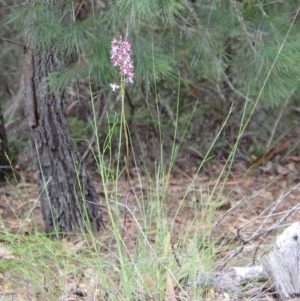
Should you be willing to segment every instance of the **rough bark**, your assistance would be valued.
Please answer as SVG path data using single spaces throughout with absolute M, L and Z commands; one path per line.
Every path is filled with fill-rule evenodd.
M 35 164 L 38 175 L 38 184 L 40 195 L 41 208 L 44 221 L 44 227 L 46 232 L 52 232 L 69 233 L 87 228 L 91 223 L 98 231 L 102 225 L 101 213 L 97 195 L 91 180 L 72 141 L 69 127 L 65 113 L 63 93 L 51 91 L 45 82 L 45 79 L 51 71 L 59 69 L 62 64 L 58 57 L 55 53 L 48 53 L 44 50 L 34 54 L 30 49 L 25 49 L 25 59 L 23 71 L 25 109 L 27 121 L 30 131 L 31 141 L 35 159 Z
M 3 182 L 6 180 L 6 176 L 11 173 L 11 169 L 7 158 L 8 152 L 8 144 L 6 131 L 4 122 L 3 115 L 2 107 L 0 105 L 0 181 Z

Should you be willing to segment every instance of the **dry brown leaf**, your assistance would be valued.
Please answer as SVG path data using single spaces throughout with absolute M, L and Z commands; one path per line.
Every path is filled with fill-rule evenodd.
M 74 101 L 67 107 L 66 111 L 67 115 L 75 105 L 78 105 L 76 104 L 80 102 L 77 100 L 75 101 Z
M 238 193 L 242 193 L 240 192 L 244 189 L 242 188 L 247 189 L 248 189 L 252 187 L 253 185 L 253 183 L 255 183 L 256 178 L 251 176 L 247 176 L 249 177 L 246 177 L 245 181 L 243 181 L 243 188 L 239 186 L 234 190 Z
M 143 275 L 144 283 L 148 286 L 146 287 L 150 290 L 153 290 L 155 287 L 155 282 L 151 276 L 147 275 L 145 275 L 144 277 Z
M 290 171 L 294 173 L 298 171 L 297 170 L 296 166 L 294 162 L 289 162 L 291 163 L 288 163 L 287 167 Z
M 99 285 L 99 279 L 97 271 L 93 268 L 91 267 L 84 269 L 84 274 L 85 282 L 89 284 L 92 287 L 98 287 Z M 114 281 L 112 280 L 114 279 L 110 278 L 111 281 Z M 113 266 L 112 268 L 114 268 Z
M 279 146 L 273 147 L 270 149 L 262 156 L 253 161 L 250 165 L 249 168 L 252 170 L 263 164 L 264 162 L 268 162 L 278 154 L 284 151 L 290 147 L 291 142 L 289 139 Z
M 277 166 L 277 172 L 282 175 L 287 175 L 290 171 L 287 167 L 283 166 L 279 166 L 281 165 Z
M 267 191 L 263 190 L 259 192 L 258 196 L 266 200 L 273 200 L 273 193 L 271 191 Z
M 73 88 L 69 86 L 67 87 L 66 88 L 66 92 L 70 95 L 74 97 L 78 95 L 77 94 L 73 89 Z
M 14 259 L 16 258 L 11 251 L 7 249 L 4 245 L 0 244 L 0 257 L 8 260 Z
M 166 295 L 165 300 L 168 301 L 177 301 L 175 296 L 176 296 L 174 288 L 171 277 L 170 276 L 168 271 L 166 272 L 167 274 L 167 282 Z
M 274 299 L 267 295 L 265 295 L 265 298 L 269 301 L 274 301 Z
M 86 241 L 82 240 L 79 241 L 75 243 L 76 244 L 68 242 L 69 247 L 68 248 L 69 251 L 74 254 L 79 254 L 82 249 L 83 249 L 85 245 L 86 247 Z

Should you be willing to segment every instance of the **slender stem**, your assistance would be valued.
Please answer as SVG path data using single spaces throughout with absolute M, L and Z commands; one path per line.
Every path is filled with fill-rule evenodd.
M 127 126 L 125 110 L 125 100 L 124 102 L 125 94 L 125 80 L 124 75 L 121 75 L 121 92 L 122 110 L 122 118 L 124 131 L 126 147 L 126 167 L 127 179 L 129 179 L 129 170 L 130 166 L 129 157 L 129 144 L 128 140 Z

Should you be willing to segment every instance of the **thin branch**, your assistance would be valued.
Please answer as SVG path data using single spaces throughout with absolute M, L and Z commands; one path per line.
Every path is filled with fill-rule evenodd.
M 265 232 L 261 238 L 259 243 L 256 247 L 253 254 L 253 263 L 255 263 L 255 258 L 259 248 L 261 244 L 265 239 L 273 230 L 277 229 L 285 222 L 287 218 L 300 208 L 300 204 L 297 204 L 291 208 L 284 216 L 277 221 L 276 225 L 271 227 L 265 231 Z M 295 190 L 299 190 L 300 186 L 300 184 L 298 184 L 290 190 L 285 194 L 280 197 L 283 199 L 288 196 L 291 192 Z
M 287 98 L 282 107 L 276 119 L 272 128 L 271 134 L 267 143 L 266 147 L 267 151 L 269 149 L 274 137 L 275 133 L 284 111 L 289 101 L 293 94 L 294 94 L 295 90 L 287 97 Z
M 255 54 L 258 52 L 256 50 L 252 43 L 251 38 L 251 36 L 248 31 L 243 17 L 241 12 L 240 11 L 238 7 L 238 5 L 237 1 L 233 0 L 230 0 L 230 1 L 232 4 L 234 10 L 236 14 L 237 19 L 241 26 L 243 30 L 246 35 L 247 39 L 247 41 L 249 45 L 252 49 Z
M 24 45 L 19 43 L 12 40 L 6 38 L 0 37 L 0 40 L 4 41 L 5 42 L 6 42 L 19 46 L 23 48 L 27 46 Z
M 219 267 L 224 268 L 229 259 L 231 260 L 243 251 L 244 247 L 250 242 L 255 240 L 259 238 L 259 241 L 254 248 L 252 261 L 254 265 L 255 263 L 257 254 L 259 249 L 266 238 L 272 231 L 277 230 L 283 227 L 284 222 L 296 211 L 300 209 L 300 204 L 297 204 L 290 209 L 283 212 L 275 212 L 278 208 L 281 203 L 294 191 L 300 189 L 300 184 L 295 185 L 295 186 L 285 193 L 280 195 L 277 200 L 265 209 L 257 216 L 237 229 L 237 233 L 236 237 L 241 241 L 241 245 L 230 252 L 224 259 L 224 264 Z M 215 230 L 220 224 L 225 217 L 229 215 L 239 207 L 245 201 L 243 197 L 243 199 L 237 203 L 234 207 L 229 210 L 218 219 L 215 223 L 211 231 L 210 240 L 212 239 L 212 235 Z M 249 237 L 244 237 L 241 232 L 258 220 L 263 220 L 260 225 L 254 233 Z M 279 215 L 283 216 L 280 218 L 276 218 L 277 222 L 273 224 L 265 229 L 261 229 L 268 224 L 267 223 L 270 219 L 274 219 Z
M 240 207 L 240 205 L 246 200 L 243 198 L 236 204 L 231 208 L 224 213 L 214 224 L 211 230 L 209 237 L 209 242 L 212 242 L 212 236 L 214 232 L 216 229 L 225 218 L 233 212 Z
M 234 86 L 227 75 L 226 74 L 222 68 L 220 70 L 225 80 L 225 81 L 230 89 L 235 93 L 247 101 L 251 103 L 253 103 L 253 100 L 245 95 L 234 87 Z

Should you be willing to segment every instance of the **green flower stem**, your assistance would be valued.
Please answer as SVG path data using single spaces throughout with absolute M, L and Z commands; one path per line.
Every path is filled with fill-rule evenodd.
M 121 85 L 120 93 L 122 105 L 122 119 L 124 131 L 126 147 L 126 169 L 127 177 L 129 180 L 129 170 L 130 166 L 129 157 L 129 144 L 128 139 L 127 126 L 125 110 L 125 100 L 124 102 L 125 94 L 125 76 L 123 75 L 121 75 L 121 81 L 120 79 Z

